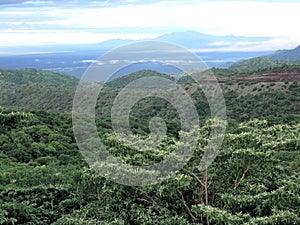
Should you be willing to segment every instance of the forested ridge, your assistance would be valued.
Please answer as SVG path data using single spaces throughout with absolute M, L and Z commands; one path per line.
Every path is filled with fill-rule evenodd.
M 8 72 L 4 70 L 0 79 L 1 91 L 1 99 L 0 122 L 0 224 L 108 224 L 145 224 L 179 225 L 214 224 L 277 224 L 296 225 L 300 223 L 300 187 L 299 183 L 300 167 L 300 108 L 299 83 L 295 80 L 291 81 L 281 80 L 277 82 L 251 82 L 247 80 L 236 82 L 229 80 L 221 84 L 226 102 L 228 118 L 225 138 L 219 154 L 210 167 L 204 171 L 200 171 L 198 167 L 208 141 L 212 122 L 209 116 L 209 107 L 204 95 L 192 82 L 183 82 L 182 86 L 192 97 L 198 110 L 201 125 L 198 134 L 197 146 L 192 158 L 184 168 L 171 177 L 157 184 L 140 187 L 132 187 L 114 183 L 92 170 L 81 155 L 74 138 L 71 113 L 72 99 L 77 83 L 72 81 L 49 82 L 50 77 L 44 76 L 41 82 L 28 82 L 18 83 L 18 78 L 14 79 L 3 78 Z M 110 118 L 110 108 L 119 88 L 132 81 L 132 77 L 124 77 L 105 87 L 98 100 L 96 124 L 99 136 L 108 147 L 109 152 L 115 156 L 122 162 L 133 165 L 142 165 L 158 162 L 173 151 L 180 143 L 177 138 L 177 133 L 180 129 L 179 119 L 173 106 L 160 99 L 148 98 L 136 104 L 130 116 L 130 124 L 135 134 L 143 138 L 149 133 L 148 120 L 155 115 L 165 119 L 168 129 L 168 135 L 159 146 L 145 152 L 135 152 L 118 141 L 111 129 Z M 55 96 L 55 101 L 50 101 Z M 150 107 L 155 105 L 155 110 Z M 33 73 L 44 73 L 37 71 Z
M 300 68 L 292 66 L 285 66 L 283 67 L 277 67 L 267 70 L 254 70 L 248 73 L 243 72 L 239 75 L 237 71 L 233 71 L 230 69 L 212 69 L 212 72 L 220 79 L 220 83 L 226 102 L 228 117 L 240 121 L 247 119 L 267 116 L 287 114 L 297 114 L 300 110 L 300 98 L 299 94 L 300 88 Z M 2 70 L 0 78 L 0 105 L 6 108 L 23 110 L 22 109 L 34 110 L 38 109 L 57 112 L 70 112 L 72 108 L 74 94 L 79 80 L 69 75 L 62 75 L 64 78 L 56 79 L 61 75 L 47 71 L 40 71 L 32 69 L 18 71 L 8 70 Z M 153 76 L 159 76 L 169 79 L 175 79 L 168 75 L 162 74 L 152 71 L 142 71 L 123 77 L 119 78 L 107 83 L 101 91 L 98 101 L 97 113 L 101 116 L 106 118 L 110 116 L 110 108 L 114 99 L 118 94 L 120 89 L 135 79 L 150 75 Z M 191 96 L 194 100 L 201 118 L 204 118 L 208 113 L 208 107 L 205 96 L 194 83 L 184 77 L 182 77 L 178 82 Z M 267 80 L 268 73 L 274 73 L 278 75 L 274 80 Z M 40 82 L 29 82 L 35 75 L 42 81 Z M 155 104 L 161 105 L 165 107 L 165 102 L 156 101 Z M 21 77 L 24 81 L 20 82 L 17 77 Z M 262 76 L 257 79 L 252 78 L 256 76 Z M 139 116 L 145 112 L 139 111 Z M 87 84 L 87 89 L 89 86 L 95 84 Z M 148 99 L 150 105 L 153 103 Z M 145 114 L 150 114 L 146 110 Z M 241 78 L 239 80 L 234 78 Z M 51 76 L 48 76 L 49 72 Z

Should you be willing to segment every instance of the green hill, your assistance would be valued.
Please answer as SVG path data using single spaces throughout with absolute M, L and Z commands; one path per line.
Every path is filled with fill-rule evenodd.
M 300 60 L 300 44 L 297 48 L 289 50 L 279 50 L 272 54 L 268 56 L 267 57 L 274 60 Z
M 230 70 L 237 74 L 239 73 L 242 74 L 249 73 L 270 72 L 275 69 L 279 72 L 281 68 L 284 73 L 284 68 L 285 69 L 292 71 L 296 69 L 300 69 L 300 60 L 276 60 L 265 57 L 256 57 L 258 58 L 254 58 L 237 63 L 232 65 L 229 69 Z
M 8 108 L 21 109 L 36 109 L 49 110 L 61 112 L 70 111 L 72 106 L 72 99 L 77 85 L 80 80 L 70 75 L 55 73 L 48 71 L 32 69 L 12 70 L 4 69 L 0 69 L 0 105 Z
M 57 85 L 42 83 L 32 83 L 30 84 L 18 85 L 10 86 L 0 90 L 0 105 L 7 108 L 18 109 L 37 109 L 54 111 L 59 112 L 64 112 L 71 111 L 72 107 L 72 101 L 75 91 L 75 87 L 61 85 Z
M 240 121 L 251 118 L 277 115 L 284 114 L 297 114 L 300 110 L 300 90 L 298 81 L 300 70 L 299 66 L 289 66 L 285 66 L 262 70 L 255 70 L 249 73 L 243 72 L 239 73 L 232 69 L 216 69 L 212 71 L 217 75 L 223 77 L 220 81 L 223 91 L 227 106 L 227 111 L 228 117 Z M 69 112 L 72 110 L 73 98 L 76 88 L 75 84 L 76 78 L 66 76 L 62 79 L 58 74 L 53 74 L 47 71 L 36 71 L 35 73 L 41 82 L 37 82 L 34 75 L 30 74 L 35 83 L 29 79 L 28 70 L 14 71 L 10 70 L 9 73 L 3 73 L 6 79 L 1 78 L 0 87 L 0 106 L 13 109 L 45 110 L 59 112 Z M 105 88 L 101 90 L 96 108 L 97 115 L 103 119 L 109 121 L 111 109 L 115 98 L 118 94 L 120 89 L 135 79 L 147 76 L 161 76 L 168 79 L 173 79 L 172 77 L 152 71 L 142 71 L 116 79 L 107 83 Z M 148 119 L 154 116 L 161 116 L 169 121 L 173 124 L 178 122 L 178 116 L 175 109 L 167 102 L 157 98 L 146 98 L 135 105 L 131 114 L 133 121 L 143 121 L 137 125 L 142 125 L 143 129 L 147 127 Z M 209 115 L 209 107 L 204 95 L 195 83 L 182 79 L 180 84 L 191 96 L 194 100 L 198 112 L 201 119 L 206 119 Z M 274 72 L 279 73 L 275 76 L 269 76 L 267 72 Z M 59 77 L 60 81 L 53 81 L 55 76 Z M 260 76 L 255 76 L 255 74 L 263 74 Z M 23 78 L 23 82 L 18 81 Z M 7 80 L 13 81 L 15 82 L 7 82 Z
M 12 70 L 0 69 L 0 105 L 1 105 L 7 108 L 18 109 L 37 109 L 54 111 L 59 112 L 67 112 L 72 110 L 73 97 L 79 80 L 73 76 L 32 69 Z M 112 96 L 115 96 L 116 90 L 121 88 L 136 79 L 139 79 L 143 77 L 154 76 L 160 76 L 170 80 L 175 79 L 167 75 L 158 73 L 158 72 L 148 70 L 144 70 L 126 76 L 117 78 L 105 84 L 105 87 L 102 93 L 102 96 L 106 96 L 104 99 L 107 103 Z M 86 83 L 87 88 L 94 83 Z
M 297 47 L 297 48 L 289 50 L 279 50 L 273 53 L 274 54 L 267 55 L 263 57 L 258 57 L 246 60 L 233 64 L 230 68 L 231 70 L 235 70 L 237 72 L 248 72 L 258 70 L 269 70 L 272 68 L 277 67 L 281 67 L 286 65 L 291 66 L 300 65 L 300 46 Z
M 40 83 L 56 85 L 71 86 L 75 86 L 79 83 L 79 79 L 72 76 L 71 75 L 56 73 L 44 70 L 39 70 L 31 68 L 27 68 L 27 69 L 18 70 L 0 69 L 0 81 L 2 82 L 6 82 L 20 85 L 36 83 Z
M 135 72 L 131 74 L 125 76 L 119 77 L 111 81 L 106 84 L 106 87 L 114 88 L 116 89 L 125 87 L 128 84 L 133 81 L 141 78 L 153 76 L 156 77 L 162 77 L 170 80 L 174 80 L 174 78 L 166 74 L 164 74 L 151 70 L 140 70 L 142 71 Z

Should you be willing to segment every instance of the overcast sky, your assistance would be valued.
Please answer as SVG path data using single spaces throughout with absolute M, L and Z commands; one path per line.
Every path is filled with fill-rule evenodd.
M 167 1 L 147 0 L 114 0 L 110 1 L 80 0 L 0 0 L 0 46 L 78 43 L 96 43 L 110 39 L 120 38 L 125 39 L 134 39 L 151 38 L 165 33 L 192 30 L 204 33 L 217 35 L 262 36 L 272 36 L 276 37 L 269 48 L 293 48 L 300 44 L 300 35 L 298 22 L 300 21 L 300 1 L 286 0 L 253 0 L 245 1 L 205 0 L 171 0 Z

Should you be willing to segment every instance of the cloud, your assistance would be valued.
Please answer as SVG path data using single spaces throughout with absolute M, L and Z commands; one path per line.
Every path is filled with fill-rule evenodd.
M 119 38 L 123 39 L 132 38 L 151 37 L 155 35 L 179 31 L 193 30 L 205 33 L 217 35 L 257 36 L 261 37 L 270 36 L 288 36 L 291 40 L 300 42 L 300 35 L 295 26 L 287 26 L 300 19 L 299 9 L 300 2 L 291 0 L 286 1 L 280 0 L 251 0 L 243 1 L 233 0 L 229 1 L 221 0 L 170 0 L 166 1 L 154 0 L 113 0 L 107 1 L 85 0 L 0 0 L 0 19 L 1 45 L 8 44 L 11 37 L 11 45 L 20 39 L 19 43 L 25 44 L 26 39 L 29 43 L 42 43 L 59 42 L 59 38 L 55 34 L 60 30 L 62 44 L 70 38 L 72 42 L 98 42 L 112 38 Z M 231 46 L 231 43 L 216 43 L 212 44 L 217 47 Z M 38 41 L 36 37 L 29 36 L 35 29 L 35 34 L 46 39 Z M 246 46 L 248 43 L 241 43 L 240 46 Z M 44 31 L 50 34 L 48 36 L 44 35 Z M 71 38 L 71 32 L 76 38 Z
M 62 6 L 82 6 L 86 7 L 98 5 L 96 6 L 102 6 L 106 7 L 111 6 L 115 6 L 133 4 L 137 4 L 141 5 L 150 4 L 154 3 L 161 2 L 160 0 L 111 0 L 1 0 L 0 2 L 0 6 L 3 5 L 13 5 L 17 7 L 35 6 L 46 5 L 50 5 L 59 7 Z M 180 0 L 174 0 L 175 2 L 178 1 L 182 1 Z
M 2 0 L 1 2 L 0 0 L 0 5 L 17 4 L 23 3 L 26 1 L 24 0 Z
M 50 31 L 46 29 L 36 30 L 35 29 L 31 30 L 29 29 L 25 30 L 11 30 L 7 29 L 7 30 L 2 31 L 0 38 L 0 46 L 22 46 L 45 45 L 70 44 L 100 43 L 101 42 L 112 39 L 129 39 L 136 40 L 156 37 L 158 35 L 148 34 L 134 34 L 112 33 L 100 33 L 88 31 L 74 30 L 54 30 L 54 29 Z
M 69 7 L 73 6 L 82 7 L 96 7 L 94 6 L 103 7 L 114 7 L 128 5 L 148 5 L 155 4 L 168 5 L 177 4 L 175 5 L 184 4 L 202 4 L 208 2 L 232 2 L 232 0 L 167 0 L 163 1 L 159 0 L 0 0 L 0 7 L 11 6 L 23 8 L 21 7 L 39 7 L 44 5 L 60 7 Z M 247 0 L 246 2 L 262 2 L 271 3 L 286 2 L 284 3 L 293 2 L 299 2 L 299 0 Z

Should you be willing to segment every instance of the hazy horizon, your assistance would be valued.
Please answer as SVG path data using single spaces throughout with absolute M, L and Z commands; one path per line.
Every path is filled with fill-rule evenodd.
M 115 0 L 111 1 L 77 0 L 60 1 L 56 0 L 1 0 L 0 5 L 0 28 L 1 32 L 0 47 L 28 46 L 97 43 L 113 39 L 128 39 L 137 40 L 157 37 L 167 33 L 188 31 L 190 30 L 202 33 L 220 36 L 231 35 L 249 37 L 273 37 L 270 40 L 249 45 L 247 42 L 239 43 L 239 47 L 244 50 L 255 48 L 259 51 L 295 48 L 300 42 L 300 35 L 293 23 L 300 20 L 298 10 L 300 6 L 300 1 L 267 0 L 231 1 L 217 0 L 209 1 L 205 0 L 201 1 L 191 0 L 184 1 L 180 0 L 161 1 L 153 0 Z M 223 43 L 214 43 L 218 45 Z

